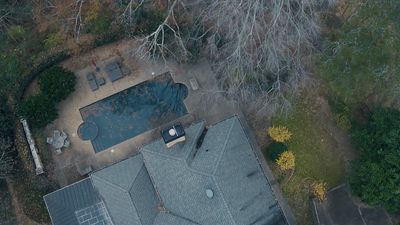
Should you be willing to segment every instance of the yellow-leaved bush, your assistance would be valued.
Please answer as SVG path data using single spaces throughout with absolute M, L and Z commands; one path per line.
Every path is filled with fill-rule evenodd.
M 277 164 L 280 170 L 285 171 L 291 170 L 295 168 L 295 156 L 293 152 L 291 151 L 285 151 L 279 155 L 279 157 L 276 161 Z
M 275 141 L 280 142 L 284 142 L 290 140 L 292 134 L 287 127 L 283 126 L 273 126 L 268 129 L 268 135 Z
M 321 181 L 316 181 L 318 182 L 314 182 L 311 186 L 312 192 L 315 197 L 321 202 L 325 200 L 326 198 L 327 190 L 326 186 L 327 186 L 325 182 Z

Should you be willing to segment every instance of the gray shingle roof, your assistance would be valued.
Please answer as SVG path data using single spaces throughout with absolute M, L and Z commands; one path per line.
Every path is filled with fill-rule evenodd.
M 284 224 L 281 211 L 259 164 L 237 117 L 233 117 L 217 124 L 209 129 L 200 148 L 196 149 L 196 141 L 202 130 L 203 124 L 196 124 L 186 130 L 186 142 L 168 149 L 164 145 L 161 140 L 146 146 L 140 151 L 143 155 L 146 167 L 163 202 L 167 209 L 177 215 L 188 218 L 196 223 L 210 225 L 216 224 L 220 225 L 247 224 Z M 206 189 L 213 189 L 214 197 L 210 200 L 206 195 Z
M 93 173 L 90 176 L 94 185 L 104 199 L 110 214 L 115 224 L 120 225 L 151 225 L 157 214 L 156 210 L 159 203 L 157 196 L 146 169 L 144 166 L 142 157 L 139 153 L 139 155 L 132 157 Z
M 186 141 L 167 149 L 165 145 L 161 139 L 142 148 L 140 154 L 90 174 L 90 177 L 45 196 L 45 200 L 54 225 L 71 225 L 92 224 L 98 220 L 105 224 L 111 224 L 111 219 L 114 225 L 253 225 L 281 225 L 286 224 L 279 206 L 266 179 L 244 131 L 237 117 L 233 117 L 217 124 L 208 129 L 201 146 L 197 148 L 196 143 L 203 130 L 204 123 L 198 123 L 186 129 Z M 161 209 L 161 205 L 165 206 L 163 212 L 158 212 L 157 208 Z M 209 196 L 211 191 L 213 196 Z
M 199 225 L 185 218 L 180 217 L 166 212 L 162 212 L 158 214 L 155 220 L 153 225 Z

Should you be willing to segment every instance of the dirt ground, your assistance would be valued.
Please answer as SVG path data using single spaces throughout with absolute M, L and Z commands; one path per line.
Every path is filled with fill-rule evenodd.
M 8 189 L 12 197 L 12 203 L 14 207 L 15 211 L 16 218 L 18 225 L 49 225 L 51 224 L 39 223 L 38 223 L 34 221 L 29 218 L 24 214 L 16 197 L 15 191 L 14 189 L 11 181 L 7 181 Z

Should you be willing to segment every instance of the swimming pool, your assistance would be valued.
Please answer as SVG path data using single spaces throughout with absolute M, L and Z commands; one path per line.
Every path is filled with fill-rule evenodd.
M 80 109 L 81 116 L 84 122 L 78 129 L 78 134 L 82 139 L 90 140 L 96 153 L 104 150 L 156 127 L 187 114 L 187 110 L 183 102 L 188 94 L 188 90 L 185 85 L 178 83 L 174 83 L 170 73 L 164 73 L 151 80 L 144 82 L 122 91 Z

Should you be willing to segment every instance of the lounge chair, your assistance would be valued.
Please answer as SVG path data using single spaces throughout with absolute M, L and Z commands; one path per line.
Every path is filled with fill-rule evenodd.
M 95 78 L 95 74 L 93 73 L 88 73 L 86 76 L 86 77 L 88 81 L 96 79 Z
M 49 143 L 50 145 L 53 144 L 53 138 L 51 137 L 47 137 L 46 141 L 48 145 Z
M 189 82 L 192 88 L 193 91 L 194 89 L 194 91 L 199 89 L 199 85 L 196 79 L 194 78 L 193 78 L 189 80 Z
M 88 73 L 86 76 L 87 80 L 91 90 L 94 91 L 96 91 L 98 89 L 98 85 L 96 81 L 96 78 L 94 73 Z
M 61 149 L 55 149 L 56 154 L 59 155 L 62 153 Z
M 101 86 L 105 85 L 106 81 L 103 77 L 101 77 L 97 79 L 97 83 L 100 87 Z
M 113 82 L 120 79 L 124 76 L 122 72 L 120 67 L 116 61 L 112 62 L 107 65 L 106 65 L 105 69 L 111 82 Z
M 65 140 L 64 143 L 63 147 L 67 148 L 68 147 L 70 146 L 70 141 L 69 140 Z

